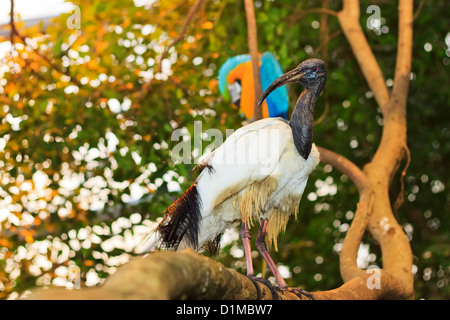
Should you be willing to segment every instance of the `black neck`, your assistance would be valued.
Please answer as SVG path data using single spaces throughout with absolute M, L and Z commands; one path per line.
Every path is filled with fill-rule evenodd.
M 293 113 L 291 117 L 290 124 L 293 134 L 293 138 L 295 146 L 301 156 L 306 160 L 307 160 L 311 151 L 313 138 L 313 114 L 314 106 L 321 89 L 318 85 L 313 87 L 306 88 L 302 93 L 298 99 Z

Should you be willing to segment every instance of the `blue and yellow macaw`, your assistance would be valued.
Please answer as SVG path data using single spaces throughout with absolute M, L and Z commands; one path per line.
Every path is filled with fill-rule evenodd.
M 228 59 L 222 66 L 219 71 L 219 88 L 222 95 L 226 101 L 230 101 L 244 113 L 247 119 L 253 119 L 254 99 L 254 84 L 251 57 L 248 55 L 239 55 Z M 282 117 L 287 119 L 288 103 L 288 95 L 286 87 L 280 87 L 267 97 L 262 106 L 262 113 L 264 118 L 271 117 Z M 260 57 L 260 70 L 262 90 L 264 91 L 272 82 L 283 74 L 282 68 L 271 52 L 265 52 Z

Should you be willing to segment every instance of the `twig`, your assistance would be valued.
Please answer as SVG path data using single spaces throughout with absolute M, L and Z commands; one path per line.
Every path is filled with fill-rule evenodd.
M 212 22 L 213 20 L 214 25 L 217 25 L 227 4 L 229 4 L 228 2 L 224 1 L 221 5 L 217 11 L 215 15 L 211 20 Z M 202 52 L 203 48 L 201 46 L 197 46 L 192 52 L 192 56 L 196 56 L 203 53 Z M 207 37 L 210 33 L 214 31 L 214 28 L 213 28 L 206 30 L 203 34 L 203 38 L 207 38 Z
M 328 15 L 322 13 L 320 23 L 320 42 L 321 42 L 319 46 L 316 50 L 316 52 L 320 52 L 320 56 L 325 63 L 328 69 L 328 51 L 327 44 L 329 43 L 330 39 L 328 24 Z M 329 110 L 329 102 L 328 87 L 325 87 L 323 92 L 324 98 L 324 110 L 318 119 L 314 120 L 314 125 L 321 123 L 325 119 L 328 114 Z M 329 7 L 329 0 L 325 0 L 323 3 L 324 8 Z
M 27 44 L 26 37 L 22 36 L 19 32 L 15 26 L 14 17 L 14 0 L 10 0 L 11 5 L 10 18 L 10 25 L 11 29 L 10 34 L 11 48 L 15 47 L 14 46 L 14 36 L 16 35 L 24 44 L 29 46 L 38 56 L 44 60 L 54 69 L 61 74 L 68 76 L 73 83 L 80 87 L 84 86 L 77 80 L 79 79 L 74 78 L 70 73 L 64 70 L 58 65 L 53 62 L 36 48 L 33 48 L 33 46 Z
M 190 10 L 185 20 L 182 28 L 180 32 L 176 38 L 171 42 L 169 46 L 167 46 L 161 56 L 160 61 L 160 70 L 162 69 L 161 65 L 162 61 L 167 55 L 170 49 L 173 47 L 182 40 L 191 21 L 194 16 L 203 2 L 205 0 L 197 0 L 197 1 L 194 5 Z
M 311 13 L 320 13 L 334 16 L 338 16 L 338 12 L 335 11 L 327 8 L 311 8 L 313 9 L 304 10 L 297 14 L 293 14 L 288 18 L 290 27 L 296 21 L 300 19 L 304 16 Z
M 413 20 L 416 20 L 418 17 L 421 11 L 424 4 L 425 0 L 421 0 L 421 2 L 420 2 L 416 11 L 414 15 Z
M 10 0 L 11 9 L 10 12 L 10 28 L 11 26 L 10 34 L 11 50 L 13 50 L 14 44 L 15 27 L 14 20 L 14 0 Z
M 161 84 L 161 91 L 164 103 L 167 110 L 168 116 L 169 121 L 176 120 L 175 117 L 172 107 L 171 108 L 169 97 L 167 91 L 165 87 L 165 83 L 163 81 Z M 178 122 L 177 120 L 176 122 Z
M 58 65 L 52 61 L 44 54 L 37 49 L 27 43 L 26 37 L 22 36 L 19 32 L 14 26 L 12 29 L 14 33 L 25 45 L 30 47 L 36 55 L 37 55 L 42 59 L 48 63 L 52 68 L 61 74 L 65 75 L 69 77 L 71 82 L 75 84 L 79 87 L 83 86 L 79 80 L 74 77 L 66 70 L 64 70 Z
M 167 16 L 182 6 L 189 2 L 189 0 L 185 0 L 183 1 L 179 1 L 181 2 L 177 3 L 171 8 L 167 10 L 162 14 L 162 13 L 159 14 L 156 20 L 151 23 L 155 26 L 159 26 L 160 22 Z M 152 8 L 154 5 L 153 3 Z
M 336 30 L 336 31 L 332 33 L 332 34 L 328 36 L 327 40 L 320 43 L 319 46 L 314 50 L 317 52 L 322 51 L 324 47 L 328 45 L 329 42 L 341 34 L 343 32 L 340 30 Z
M 406 172 L 409 167 L 411 159 L 410 151 L 407 145 L 405 145 L 404 148 L 406 155 L 406 162 L 405 166 L 402 171 L 400 179 L 400 191 L 393 206 L 394 212 L 397 216 L 398 210 L 400 208 L 404 201 L 404 179 L 406 175 Z
M 155 74 L 162 72 L 162 62 L 166 57 L 170 49 L 182 40 L 184 36 L 191 21 L 197 12 L 204 0 L 197 0 L 197 1 L 188 13 L 184 22 L 181 30 L 177 37 L 167 46 L 161 55 L 159 61 L 158 65 L 158 69 L 156 70 Z M 151 87 L 152 82 L 154 78 L 153 77 L 150 81 L 143 84 L 140 93 L 135 100 L 134 105 L 139 105 L 148 93 Z
M 295 15 L 290 15 L 292 16 L 288 19 L 297 20 L 308 14 L 313 13 L 320 13 L 335 16 L 339 15 L 337 14 L 339 13 L 335 11 L 327 8 L 313 8 L 305 10 L 304 10 L 299 13 Z

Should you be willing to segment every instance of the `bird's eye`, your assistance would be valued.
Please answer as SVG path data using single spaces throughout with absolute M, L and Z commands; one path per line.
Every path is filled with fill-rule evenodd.
M 318 71 L 318 68 L 317 67 L 313 67 L 313 71 L 316 71 L 314 72 Z

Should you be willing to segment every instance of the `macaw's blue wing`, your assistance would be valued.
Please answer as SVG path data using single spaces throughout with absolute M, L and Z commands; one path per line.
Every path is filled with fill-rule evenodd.
M 228 74 L 241 63 L 244 63 L 250 60 L 250 55 L 246 54 L 244 55 L 239 55 L 228 59 L 222 66 L 219 71 L 219 89 L 221 94 L 227 102 L 228 101 L 230 100 L 230 96 L 228 91 L 228 87 L 229 83 L 227 81 Z
M 271 52 L 266 52 L 260 57 L 261 65 L 260 71 L 261 77 L 262 89 L 263 91 L 275 80 L 283 74 L 282 68 L 279 63 Z M 283 86 L 278 88 L 271 93 L 266 99 L 269 111 L 269 117 L 282 117 L 287 119 L 288 103 L 288 96 L 287 87 Z

